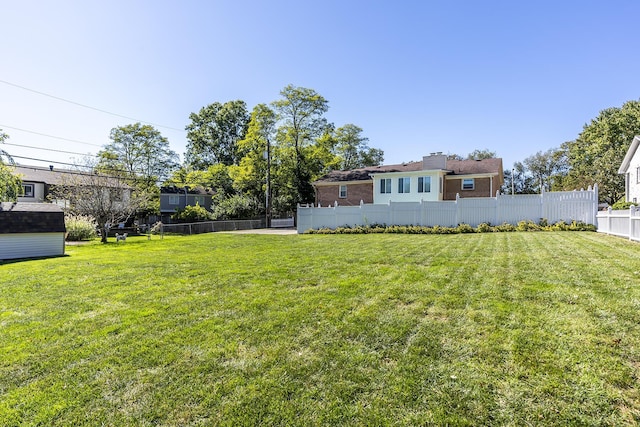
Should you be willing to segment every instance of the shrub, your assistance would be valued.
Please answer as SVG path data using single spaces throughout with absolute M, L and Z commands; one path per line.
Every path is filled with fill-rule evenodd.
M 406 225 L 395 225 L 389 226 L 376 224 L 375 226 L 349 226 L 339 227 L 335 229 L 323 228 L 315 230 L 311 229 L 304 232 L 307 234 L 361 234 L 378 233 L 401 234 L 452 234 L 482 232 L 511 232 L 520 231 L 524 232 L 537 231 L 597 231 L 597 227 L 593 225 L 575 221 L 568 223 L 561 221 L 551 225 L 545 220 L 540 221 L 546 225 L 537 224 L 531 221 L 526 220 L 519 222 L 517 226 L 509 223 L 504 223 L 497 226 L 492 226 L 488 223 L 483 223 L 474 228 L 468 224 L 460 224 L 456 227 L 445 227 L 436 225 L 432 227 L 424 226 Z
M 203 207 L 202 208 L 197 202 L 195 206 L 187 206 L 183 209 L 177 209 L 175 214 L 172 215 L 172 219 L 190 222 L 212 220 L 212 214 Z
M 95 219 L 90 216 L 67 214 L 65 217 L 65 224 L 67 232 L 66 239 L 68 241 L 72 241 L 89 240 L 97 237 L 97 233 L 96 229 L 97 225 Z
M 497 227 L 493 227 L 488 223 L 482 223 L 477 226 L 476 231 L 480 233 L 493 232 L 497 231 L 496 228 Z
M 624 198 L 619 200 L 611 206 L 613 210 L 624 210 L 628 209 L 633 205 L 638 205 L 631 202 L 625 202 Z

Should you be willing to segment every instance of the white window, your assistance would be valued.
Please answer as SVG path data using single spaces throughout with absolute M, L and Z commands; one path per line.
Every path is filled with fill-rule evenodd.
M 387 178 L 388 179 L 381 179 L 380 182 L 380 193 L 383 194 L 387 193 L 391 193 L 391 179 Z
M 169 204 L 172 205 L 179 205 L 179 196 L 177 195 L 169 195 Z
M 199 195 L 195 195 L 197 196 L 194 196 L 194 205 L 197 204 L 200 206 L 204 207 L 204 196 Z
M 462 179 L 462 190 L 474 190 L 475 186 L 475 182 L 473 178 Z
M 339 198 L 347 198 L 347 186 L 345 185 L 340 185 L 339 190 Z
M 23 197 L 34 197 L 34 185 L 32 184 L 24 184 L 22 185 L 23 193 Z
M 418 180 L 418 193 L 427 193 L 431 192 L 431 177 L 419 177 Z
M 401 193 L 410 193 L 410 178 L 406 177 L 404 178 L 399 178 L 398 181 L 398 192 Z
M 635 170 L 637 171 L 636 175 L 637 175 L 636 183 L 640 183 L 640 167 L 639 167 Z

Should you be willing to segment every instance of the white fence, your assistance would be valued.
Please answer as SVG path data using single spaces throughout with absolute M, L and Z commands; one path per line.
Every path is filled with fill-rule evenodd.
M 463 223 L 468 224 L 474 227 L 482 223 L 488 223 L 496 225 L 506 223 L 516 224 L 523 220 L 539 221 L 545 219 L 551 223 L 562 221 L 579 221 L 590 224 L 596 225 L 598 198 L 597 184 L 593 189 L 565 192 L 546 192 L 534 195 L 502 195 L 498 193 L 496 197 L 482 198 L 458 198 L 454 201 L 422 202 L 390 202 L 386 204 L 361 204 L 357 206 L 331 206 L 327 207 L 299 206 L 297 212 L 297 233 L 312 229 L 378 224 L 395 225 L 444 226 L 453 227 Z
M 631 208 L 627 210 L 613 210 L 610 208 L 606 211 L 597 212 L 597 220 L 598 232 L 629 238 L 631 240 L 640 241 L 640 209 L 632 205 Z

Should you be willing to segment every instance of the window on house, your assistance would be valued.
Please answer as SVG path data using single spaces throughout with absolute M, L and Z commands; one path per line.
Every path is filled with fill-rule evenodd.
M 636 174 L 637 176 L 636 183 L 640 183 L 640 168 L 639 166 L 636 170 L 637 173 Z
M 24 184 L 22 185 L 23 193 L 23 197 L 34 197 L 34 185 L 32 184 Z
M 410 193 L 410 178 L 406 177 L 404 178 L 399 178 L 398 181 L 398 192 L 401 193 Z
M 473 178 L 462 179 L 462 190 L 474 190 L 475 186 L 475 182 Z
M 419 177 L 418 180 L 418 193 L 427 193 L 431 192 L 431 177 Z
M 339 198 L 347 198 L 347 186 L 345 185 L 340 185 L 339 190 Z
M 383 194 L 387 193 L 391 193 L 391 179 L 387 178 L 389 179 L 381 179 L 380 182 L 380 193 Z
M 194 196 L 194 204 L 198 204 L 199 206 L 204 207 L 204 196 L 198 195 L 196 196 Z
M 179 205 L 179 196 L 177 195 L 169 195 L 169 204 L 172 205 Z

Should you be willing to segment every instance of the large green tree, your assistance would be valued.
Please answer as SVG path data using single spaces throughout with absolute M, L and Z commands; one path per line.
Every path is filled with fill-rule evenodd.
M 13 164 L 13 158 L 4 150 L 0 149 L 0 201 L 16 201 L 18 196 L 22 193 L 22 183 L 20 178 L 13 173 L 13 168 L 6 163 Z M 0 129 L 0 143 L 4 142 L 9 136 Z
M 368 139 L 362 135 L 363 129 L 353 124 L 347 124 L 336 129 L 330 134 L 333 141 L 333 151 L 338 159 L 338 169 L 343 170 L 347 170 L 372 166 L 380 165 L 384 159 L 384 151 L 374 148 L 368 146 Z
M 280 164 L 280 174 L 289 167 L 292 172 L 292 184 L 290 188 L 293 192 L 289 196 L 293 203 L 314 202 L 314 191 L 311 183 L 314 177 L 314 171 L 310 169 L 311 152 L 310 148 L 325 131 L 328 125 L 324 115 L 328 108 L 328 101 L 314 90 L 306 88 L 288 85 L 280 93 L 281 99 L 274 101 L 272 105 L 277 114 L 278 124 L 276 139 L 283 157 Z
M 136 123 L 113 128 L 110 133 L 111 142 L 102 150 L 98 153 L 99 161 L 97 168 L 106 172 L 123 173 L 125 177 L 137 180 L 143 180 L 153 184 L 169 177 L 173 170 L 178 167 L 179 159 L 177 153 L 170 149 L 168 139 L 152 126 Z
M 186 163 L 195 169 L 205 169 L 209 166 L 220 162 L 228 166 L 238 164 L 244 153 L 238 150 L 238 142 L 245 137 L 249 120 L 249 115 L 245 102 L 241 100 L 236 100 L 223 103 L 216 102 L 204 107 L 197 113 L 191 113 L 189 117 L 191 123 L 186 126 L 188 142 L 186 156 Z
M 586 124 L 577 139 L 564 145 L 570 168 L 564 187 L 585 188 L 598 183 L 600 200 L 612 205 L 624 195 L 624 177 L 618 174 L 618 170 L 634 136 L 640 134 L 640 101 L 633 100 L 625 103 L 620 108 L 614 107 L 603 110 L 590 123 Z
M 566 157 L 564 151 L 559 149 L 550 149 L 544 152 L 540 151 L 524 159 L 523 163 L 532 179 L 531 184 L 533 192 L 537 193 L 543 191 L 559 190 L 568 171 L 568 166 Z
M 104 174 L 123 178 L 138 193 L 144 193 L 148 195 L 141 199 L 149 201 L 147 206 L 135 205 L 141 210 L 137 213 L 142 216 L 158 212 L 159 206 L 159 190 L 156 184 L 166 179 L 179 166 L 179 158 L 176 152 L 170 149 L 168 139 L 152 126 L 136 123 L 118 127 L 112 129 L 110 135 L 111 142 L 102 150 L 98 153 L 98 162 L 95 169 Z

